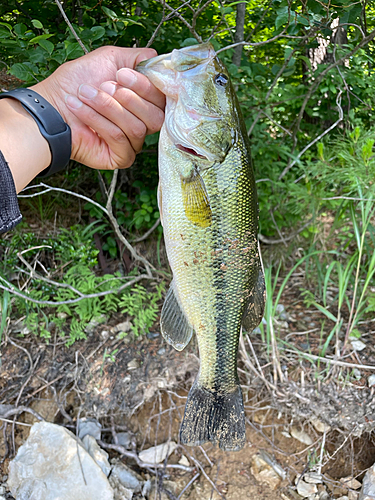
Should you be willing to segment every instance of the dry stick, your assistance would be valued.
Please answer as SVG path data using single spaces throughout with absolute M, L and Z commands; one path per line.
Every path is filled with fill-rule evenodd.
M 67 17 L 63 8 L 59 0 L 55 0 L 56 3 L 64 19 L 73 35 L 83 50 L 86 55 L 89 52 L 79 37 L 74 28 Z
M 41 421 L 45 421 L 45 420 L 39 413 L 32 409 L 25 406 L 18 406 L 20 407 L 10 409 L 4 413 L 0 414 L 2 418 L 7 418 L 14 415 L 17 415 L 24 412 L 32 414 L 35 418 Z
M 207 474 L 204 469 L 203 467 L 198 460 L 194 458 L 190 453 L 189 456 L 190 458 L 201 471 L 205 477 L 209 482 L 211 485 L 221 498 L 225 499 L 225 498 L 218 489 L 215 484 Z
M 178 497 L 177 496 L 177 500 L 179 500 L 181 499 L 183 495 L 193 483 L 194 481 L 200 477 L 200 473 L 198 472 L 193 477 L 187 484 L 180 493 Z
M 166 7 L 179 19 L 186 25 L 193 36 L 194 36 L 199 43 L 202 43 L 202 39 L 196 32 L 193 28 L 178 11 L 162 0 L 161 0 Z
M 41 305 L 50 305 L 54 306 L 66 304 L 73 304 L 85 299 L 100 297 L 113 293 L 118 293 L 124 289 L 144 279 L 151 279 L 154 277 L 147 274 L 143 274 L 136 277 L 130 281 L 121 286 L 117 289 L 111 290 L 90 294 L 85 295 L 83 294 L 79 297 L 75 299 L 70 299 L 63 301 L 38 300 L 31 297 L 16 290 L 14 286 L 10 284 L 5 280 L 1 279 L 10 286 L 5 286 L 0 283 L 0 289 L 7 291 L 17 296 L 22 298 L 27 301 Z
M 353 368 L 357 368 L 365 370 L 375 370 L 375 365 L 367 365 L 350 363 L 339 361 L 332 359 L 318 356 L 307 353 L 304 353 L 290 349 L 284 349 L 286 353 L 287 352 L 294 353 L 315 361 L 316 360 L 322 361 L 323 363 L 335 365 L 344 367 Z
M 361 48 L 366 45 L 375 38 L 375 29 L 367 37 L 363 38 L 361 42 L 351 51 L 347 54 L 338 60 L 331 64 L 317 76 L 314 82 L 307 93 L 299 113 L 294 134 L 294 138 L 295 138 L 307 104 L 313 93 L 322 80 L 329 71 L 343 62 L 349 58 L 357 52 Z M 289 169 L 287 166 L 279 177 L 279 180 L 285 176 Z
M 327 129 L 323 132 L 307 145 L 306 145 L 293 161 L 286 167 L 280 175 L 278 181 L 296 164 L 306 151 L 322 138 L 336 127 L 343 119 L 344 114 L 341 105 L 341 100 L 342 90 L 340 89 L 338 96 L 337 94 L 336 102 L 339 112 L 339 117 L 335 123 L 334 123 Z
M 155 469 L 164 468 L 165 466 L 164 464 L 156 464 L 143 462 L 138 456 L 135 452 L 128 451 L 126 448 L 120 445 L 109 444 L 99 440 L 98 443 L 102 448 L 111 449 L 116 451 L 122 455 L 135 460 L 138 466 L 140 467 L 149 469 L 153 471 Z M 194 471 L 194 467 L 190 467 L 179 464 L 167 464 L 166 468 L 177 469 L 182 470 L 186 472 L 190 472 Z
M 133 240 L 130 241 L 133 243 L 137 243 L 143 241 L 148 238 L 153 231 L 159 226 L 161 220 L 160 217 L 159 217 L 155 223 L 143 236 Z
M 41 187 L 45 187 L 46 189 L 30 195 L 23 195 L 21 194 L 17 196 L 20 198 L 30 198 L 41 195 L 47 193 L 51 191 L 56 191 L 65 193 L 82 199 L 92 204 L 101 210 L 108 216 L 108 212 L 105 207 L 104 207 L 95 201 L 83 195 L 76 193 L 72 191 L 47 185 L 42 182 L 36 185 L 29 186 L 23 189 L 22 192 L 23 194 L 27 190 Z
M 124 236 L 121 231 L 118 223 L 116 219 L 113 214 L 112 205 L 112 201 L 117 181 L 118 173 L 118 168 L 114 172 L 107 201 L 106 208 L 108 213 L 108 217 L 117 236 L 131 254 L 134 260 L 142 262 L 145 266 L 147 273 L 148 278 L 153 278 L 152 274 L 151 269 L 155 270 L 154 266 L 136 252 L 132 246 Z

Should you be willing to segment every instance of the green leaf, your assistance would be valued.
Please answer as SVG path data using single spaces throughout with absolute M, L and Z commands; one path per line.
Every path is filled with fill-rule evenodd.
M 188 38 L 184 40 L 180 45 L 181 49 L 183 47 L 187 47 L 193 45 L 197 45 L 198 43 L 198 41 L 194 38 Z
M 101 26 L 93 26 L 90 31 L 93 33 L 93 36 L 91 36 L 91 40 L 94 41 L 104 37 L 105 33 L 105 28 Z
M 42 39 L 37 43 L 51 55 L 54 49 L 54 44 L 48 40 Z
M 34 19 L 31 21 L 34 27 L 38 29 L 43 29 L 43 25 L 39 20 L 35 19 Z
M 119 18 L 115 12 L 110 9 L 106 7 L 103 6 L 101 7 L 106 16 L 110 18 L 113 21 L 115 21 L 119 19 Z
M 28 81 L 33 75 L 33 71 L 27 63 L 15 63 L 15 64 L 11 66 L 10 71 L 11 74 L 17 78 L 24 81 Z
M 28 43 L 30 44 L 34 44 L 39 42 L 41 40 L 45 40 L 53 36 L 53 34 L 44 34 L 31 38 Z
M 84 51 L 78 43 L 79 42 L 72 42 L 67 40 L 63 43 L 65 43 L 66 52 L 67 56 L 67 59 L 71 59 L 69 60 L 75 59 L 84 55 Z

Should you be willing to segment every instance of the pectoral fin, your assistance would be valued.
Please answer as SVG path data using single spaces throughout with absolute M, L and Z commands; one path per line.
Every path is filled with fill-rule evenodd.
M 243 316 L 242 323 L 244 330 L 248 332 L 252 332 L 260 323 L 263 317 L 264 313 L 265 304 L 266 296 L 266 291 L 264 275 L 262 267 L 260 266 L 258 275 L 258 279 L 256 284 L 246 305 L 246 308 Z
M 195 169 L 189 178 L 181 178 L 182 193 L 184 210 L 187 217 L 194 225 L 204 228 L 209 227 L 212 221 L 212 213 L 203 179 Z
M 180 305 L 176 295 L 174 282 L 172 281 L 164 302 L 161 314 L 160 324 L 161 328 L 161 332 L 165 340 L 177 350 L 182 351 L 191 340 L 193 329 L 189 323 Z

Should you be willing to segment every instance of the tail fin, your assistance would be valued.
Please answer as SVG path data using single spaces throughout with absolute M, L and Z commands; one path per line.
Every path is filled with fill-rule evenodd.
M 184 416 L 180 431 L 180 435 L 181 443 L 186 445 L 197 446 L 209 441 L 215 444 L 219 444 L 219 447 L 225 451 L 237 451 L 243 448 L 245 441 L 245 416 L 243 404 L 242 393 L 239 385 L 231 392 L 214 392 L 200 386 L 196 380 L 189 393 Z

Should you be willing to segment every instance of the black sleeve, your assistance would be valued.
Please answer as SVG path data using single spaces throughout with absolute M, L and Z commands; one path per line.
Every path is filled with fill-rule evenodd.
M 19 208 L 16 190 L 12 174 L 6 161 L 0 150 L 0 234 L 11 229 L 21 221 L 22 217 Z

